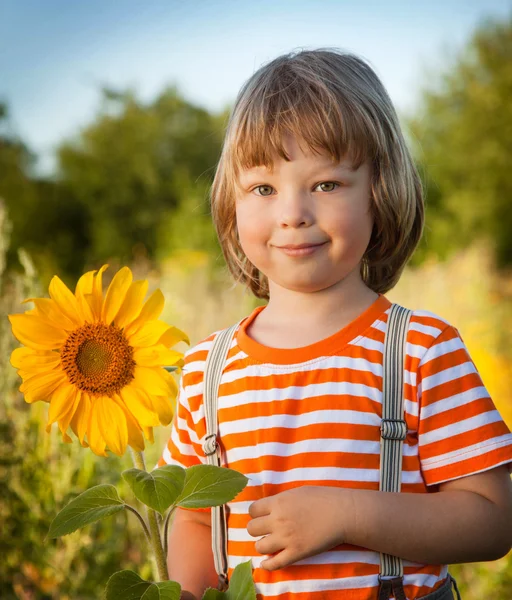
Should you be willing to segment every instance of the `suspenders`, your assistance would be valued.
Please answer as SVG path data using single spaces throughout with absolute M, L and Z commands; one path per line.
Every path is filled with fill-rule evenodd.
M 389 312 L 384 344 L 383 371 L 383 416 L 381 427 L 380 491 L 399 492 L 401 487 L 402 455 L 403 442 L 406 437 L 407 429 L 404 417 L 404 400 L 403 395 L 405 348 L 408 327 L 412 311 L 392 303 Z M 217 394 L 224 365 L 235 332 L 239 323 L 217 334 L 206 360 L 204 376 L 204 401 L 206 421 L 206 436 L 202 447 L 209 464 L 221 466 L 220 448 L 217 439 L 218 430 L 217 417 Z M 215 567 L 219 577 L 219 589 L 223 590 L 227 589 L 228 580 L 226 506 L 212 507 L 212 545 Z M 400 558 L 380 553 L 379 600 L 387 599 L 392 592 L 397 600 L 406 600 L 403 588 L 403 564 Z

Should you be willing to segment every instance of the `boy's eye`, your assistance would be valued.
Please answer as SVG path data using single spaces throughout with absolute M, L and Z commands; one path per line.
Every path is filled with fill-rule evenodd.
M 318 184 L 314 189 L 318 188 L 318 187 L 327 185 L 328 186 L 338 186 L 338 188 L 340 184 L 330 181 L 326 181 Z M 272 190 L 272 186 L 268 185 L 260 185 L 255 187 L 252 191 L 263 189 Z M 327 192 L 333 191 L 336 188 L 332 187 L 329 189 L 322 189 L 322 191 Z M 271 195 L 271 193 L 259 193 L 256 195 L 260 195 L 265 197 Z

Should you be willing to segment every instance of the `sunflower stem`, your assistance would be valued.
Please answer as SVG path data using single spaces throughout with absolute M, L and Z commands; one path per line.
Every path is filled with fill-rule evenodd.
M 167 556 L 168 548 L 168 528 L 171 516 L 177 507 L 175 504 L 168 513 L 165 520 L 164 529 L 164 551 Z
M 151 535 L 147 526 L 143 518 L 137 510 L 133 507 L 127 504 L 124 504 L 125 508 L 134 513 L 137 517 L 144 531 L 146 538 L 149 543 L 151 543 Z
M 158 524 L 156 512 L 151 508 L 146 506 L 147 515 L 150 534 L 150 541 L 156 563 L 159 581 L 165 581 L 169 580 L 166 558 L 162 544 L 160 532 Z M 134 466 L 141 470 L 146 471 L 144 456 L 143 452 L 131 449 Z

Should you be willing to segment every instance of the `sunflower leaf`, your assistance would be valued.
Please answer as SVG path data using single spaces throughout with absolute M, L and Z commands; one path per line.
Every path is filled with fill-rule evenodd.
M 117 490 L 113 485 L 107 484 L 102 484 L 93 487 L 87 490 L 68 503 L 56 516 L 51 523 L 47 538 L 56 538 L 70 533 L 89 524 L 121 511 L 126 507 L 124 503 L 119 496 Z
M 137 498 L 146 505 L 162 514 L 166 511 L 169 506 L 174 503 L 180 494 L 183 488 L 185 480 L 185 470 L 181 467 L 173 465 L 165 465 L 151 472 L 148 472 L 134 468 L 127 470 L 121 474 L 130 487 Z
M 229 588 L 226 593 L 226 600 L 256 600 L 256 592 L 252 574 L 252 567 L 251 560 L 241 563 L 234 569 L 229 585 Z
M 176 501 L 176 505 L 186 508 L 202 508 L 216 506 L 223 504 L 232 500 L 247 484 L 248 478 L 236 471 L 228 468 L 202 464 L 192 466 L 187 468 L 184 487 L 180 495 Z
M 181 591 L 181 586 L 175 582 L 169 581 L 154 583 L 143 580 L 138 574 L 130 570 L 124 570 L 115 573 L 109 578 L 105 592 L 105 596 L 106 600 L 118 600 L 121 598 L 124 600 L 179 600 Z
M 212 588 L 207 589 L 203 595 L 202 600 L 256 600 L 256 592 L 252 576 L 252 566 L 250 560 L 236 566 L 234 570 L 229 584 L 229 588 L 225 593 Z

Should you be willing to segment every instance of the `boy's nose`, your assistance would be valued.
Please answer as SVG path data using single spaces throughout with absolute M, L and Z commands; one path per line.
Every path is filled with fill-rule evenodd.
M 311 225 L 314 221 L 314 216 L 311 198 L 304 194 L 289 194 L 281 199 L 279 206 L 279 225 L 282 227 L 298 227 Z

